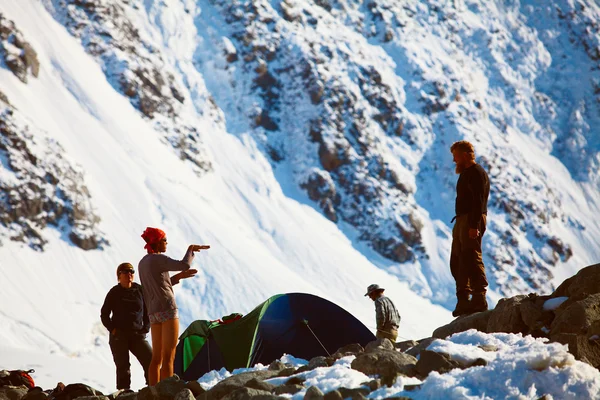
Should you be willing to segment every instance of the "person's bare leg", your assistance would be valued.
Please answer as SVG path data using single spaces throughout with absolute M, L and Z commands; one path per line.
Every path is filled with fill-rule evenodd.
M 177 318 L 169 320 L 162 323 L 162 364 L 160 370 L 160 380 L 162 380 L 173 376 L 174 372 L 174 361 L 179 329 L 179 321 Z
M 152 358 L 148 370 L 148 377 L 149 385 L 153 386 L 157 384 L 159 380 L 161 364 L 162 364 L 162 330 L 163 328 L 161 323 L 151 324 L 152 348 Z

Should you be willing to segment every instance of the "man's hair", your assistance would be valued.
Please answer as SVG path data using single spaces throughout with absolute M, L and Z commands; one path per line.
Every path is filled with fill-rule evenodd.
M 469 142 L 464 140 L 462 141 L 458 141 L 452 144 L 451 149 L 450 147 L 451 152 L 457 151 L 470 154 L 472 160 L 475 160 L 475 153 L 474 146 Z

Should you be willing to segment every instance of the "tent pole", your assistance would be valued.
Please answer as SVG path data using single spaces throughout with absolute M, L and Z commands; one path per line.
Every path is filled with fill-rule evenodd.
M 332 356 L 331 355 L 322 343 L 314 332 L 310 327 L 308 323 L 308 320 L 304 319 L 306 320 L 303 320 L 304 323 L 321 346 L 324 349 L 328 356 Z

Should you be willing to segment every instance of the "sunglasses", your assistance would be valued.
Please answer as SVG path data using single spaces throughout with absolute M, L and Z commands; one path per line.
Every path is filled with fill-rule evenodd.
M 127 269 L 119 271 L 119 274 L 126 274 L 131 273 L 132 275 L 135 274 L 135 270 L 133 269 Z

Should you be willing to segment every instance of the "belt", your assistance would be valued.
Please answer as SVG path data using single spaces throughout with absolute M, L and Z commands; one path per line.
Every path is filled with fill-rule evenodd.
M 454 216 L 451 221 L 451 223 L 454 223 L 457 218 L 458 217 L 463 215 L 467 215 L 466 214 L 462 214 L 460 215 Z M 486 215 L 487 217 L 487 212 L 483 213 L 482 214 L 482 215 Z

